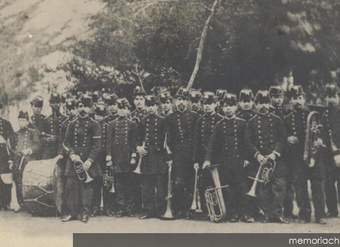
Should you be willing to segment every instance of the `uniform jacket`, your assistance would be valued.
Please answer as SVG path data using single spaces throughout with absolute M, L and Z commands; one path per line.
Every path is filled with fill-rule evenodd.
M 156 174 L 162 174 L 166 173 L 167 169 L 165 165 L 165 149 L 164 145 L 165 133 L 165 119 L 161 117 L 157 114 L 149 114 L 142 120 L 139 126 L 139 130 L 140 136 L 139 141 L 139 145 L 145 145 L 145 149 L 148 151 L 147 155 L 143 157 L 141 169 L 142 173 L 147 175 Z
M 246 144 L 248 148 L 250 156 L 255 160 L 256 155 L 260 153 L 265 156 L 275 152 L 278 157 L 276 161 L 277 165 L 275 173 L 281 176 L 285 176 L 287 171 L 282 162 L 283 149 L 287 139 L 286 129 L 282 120 L 277 116 L 269 112 L 265 114 L 256 114 L 253 118 L 249 120 L 246 131 Z
M 147 111 L 143 109 L 142 110 L 134 109 L 136 110 L 132 111 L 130 116 L 131 120 L 138 124 L 142 121 L 143 118 L 147 115 Z
M 137 124 L 131 120 L 127 117 L 119 117 L 110 123 L 107 130 L 106 143 L 106 154 L 111 156 L 112 158 L 114 169 L 116 173 L 123 173 L 128 172 L 134 169 L 130 164 L 131 159 L 131 155 L 136 152 L 136 147 L 138 134 Z
M 245 175 L 244 163 L 246 155 L 246 151 L 245 147 L 247 146 L 245 142 L 246 121 L 242 119 L 235 116 L 231 118 L 225 118 L 218 122 L 216 126 L 210 139 L 208 148 L 206 156 L 206 160 L 209 160 L 214 166 L 215 164 L 219 165 L 219 169 L 223 174 L 228 175 L 234 175 L 231 177 L 235 180 L 240 180 L 244 179 Z
M 240 109 L 237 113 L 237 117 L 238 117 L 247 121 L 247 122 L 256 115 L 256 112 L 252 110 L 244 110 Z
M 209 140 L 212 134 L 217 123 L 222 119 L 219 114 L 215 113 L 211 114 L 206 113 L 197 120 L 194 131 L 193 155 L 193 159 L 195 163 L 197 162 L 201 164 L 202 164 L 208 148 Z
M 167 132 L 167 144 L 170 149 L 172 154 L 175 167 L 181 167 L 177 173 L 182 173 L 180 170 L 183 169 L 192 169 L 193 165 L 193 147 L 194 131 L 194 127 L 198 118 L 198 115 L 191 111 L 187 110 L 183 112 L 177 111 L 171 114 L 166 118 Z
M 31 149 L 32 150 L 32 154 L 27 158 L 34 160 L 39 156 L 38 152 L 39 152 L 41 144 L 40 142 L 39 131 L 35 129 L 30 128 L 26 127 L 28 128 L 23 128 L 18 130 L 16 133 L 16 145 L 15 149 L 18 156 L 22 156 L 22 152 L 27 149 Z
M 74 120 L 70 122 L 68 126 L 66 131 L 64 143 L 64 147 L 66 151 L 69 156 L 73 154 L 79 155 L 82 161 L 84 162 L 88 159 L 92 161 L 92 165 L 89 171 L 91 177 L 95 177 L 101 175 L 102 171 L 96 162 L 96 158 L 100 150 L 101 146 L 101 131 L 99 123 L 88 116 L 84 118 L 78 117 Z M 66 164 L 65 175 L 68 176 L 72 176 L 76 175 L 73 166 L 72 161 L 69 159 Z

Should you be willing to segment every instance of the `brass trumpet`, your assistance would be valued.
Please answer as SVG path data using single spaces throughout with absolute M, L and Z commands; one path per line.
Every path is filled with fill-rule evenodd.
M 271 180 L 276 166 L 276 162 L 268 157 L 263 161 L 265 162 L 261 162 L 255 177 L 248 176 L 250 177 L 247 177 L 253 180 L 255 180 L 254 181 L 250 189 L 246 194 L 247 195 L 252 197 L 256 197 L 256 191 L 258 183 L 259 182 L 265 184 L 269 183 Z
M 143 158 L 142 154 L 141 156 L 140 154 L 139 157 L 138 161 L 137 166 L 133 172 L 133 173 L 137 174 L 141 174 L 141 166 Z M 145 148 L 145 143 L 144 141 L 142 147 Z
M 198 168 L 195 168 L 195 178 L 194 189 L 193 198 L 191 206 L 191 210 L 197 213 L 201 213 L 203 212 L 201 206 L 200 196 L 198 186 L 198 182 L 199 178 L 198 173 Z

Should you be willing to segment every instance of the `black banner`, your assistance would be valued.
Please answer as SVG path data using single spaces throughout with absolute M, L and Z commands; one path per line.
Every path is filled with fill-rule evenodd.
M 158 247 L 232 247 L 246 247 L 250 246 L 273 247 L 304 246 L 340 246 L 340 234 L 320 234 L 314 233 L 316 234 L 74 234 L 73 239 L 74 243 L 73 247 Z

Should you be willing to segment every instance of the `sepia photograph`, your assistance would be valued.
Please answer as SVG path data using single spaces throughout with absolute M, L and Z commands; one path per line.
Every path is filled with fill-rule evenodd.
M 0 0 L 0 245 L 13 247 L 80 246 L 164 246 L 272 246 L 275 238 L 279 246 L 327 246 L 340 245 L 340 223 L 339 212 L 340 188 L 340 0 Z M 202 240 L 196 244 L 183 244 L 187 239 Z M 224 238 L 224 244 L 212 241 Z M 155 242 L 142 242 L 148 238 Z

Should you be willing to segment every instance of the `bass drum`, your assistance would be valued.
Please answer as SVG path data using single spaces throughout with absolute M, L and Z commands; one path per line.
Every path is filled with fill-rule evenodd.
M 56 178 L 54 169 L 56 160 L 54 159 L 50 159 L 46 160 L 39 160 L 31 161 L 26 164 L 23 172 L 23 176 L 22 185 L 24 205 L 25 209 L 30 213 L 35 216 L 56 216 L 57 211 L 56 207 L 55 198 L 55 190 Z

